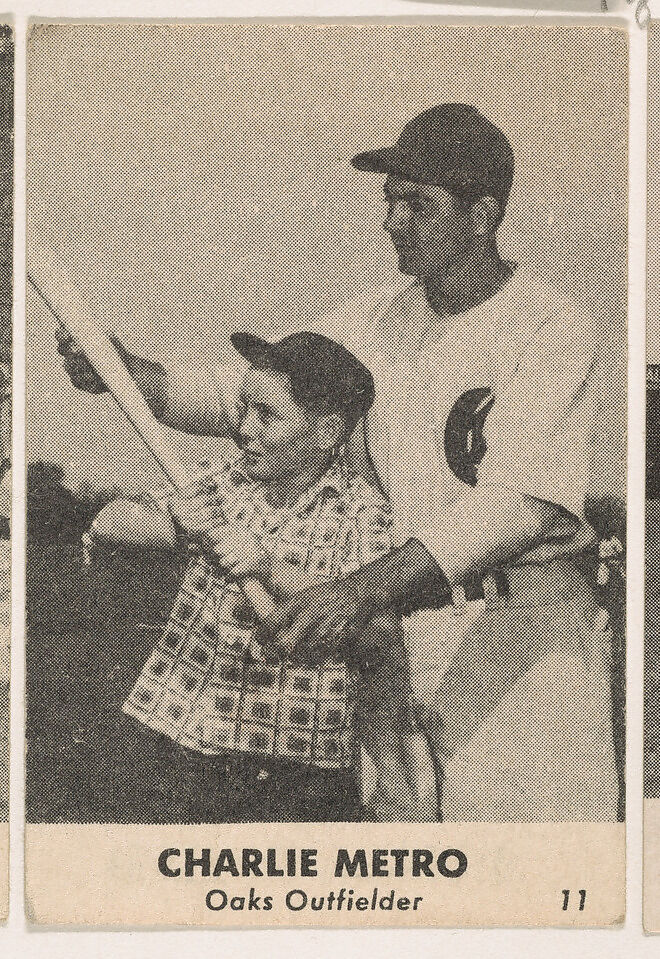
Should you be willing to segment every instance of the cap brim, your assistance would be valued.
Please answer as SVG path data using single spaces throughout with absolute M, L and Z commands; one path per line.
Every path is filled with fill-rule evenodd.
M 365 152 L 356 155 L 351 161 L 351 165 L 360 171 L 386 173 L 398 173 L 403 166 L 410 165 L 405 163 L 405 158 L 398 153 L 394 147 L 387 147 Z
M 412 182 L 427 184 L 433 184 L 449 188 L 449 178 L 437 169 L 432 169 L 420 162 L 420 158 L 401 152 L 395 147 L 387 147 L 359 154 L 352 159 L 351 163 L 357 170 L 400 176 Z
M 258 336 L 244 332 L 232 333 L 230 339 L 235 349 L 254 366 L 272 369 L 277 369 L 279 365 L 279 358 L 277 346 Z

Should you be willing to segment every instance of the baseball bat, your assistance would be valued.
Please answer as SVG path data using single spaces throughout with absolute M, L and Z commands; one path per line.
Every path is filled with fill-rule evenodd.
M 77 343 L 84 352 L 91 366 L 104 383 L 110 395 L 132 427 L 135 433 L 174 489 L 184 495 L 190 488 L 190 475 L 184 464 L 168 442 L 160 425 L 121 359 L 110 338 L 95 327 L 79 293 L 73 285 L 60 277 L 57 282 L 56 303 L 46 296 L 32 275 L 27 273 L 28 282 L 60 325 Z M 259 618 L 266 619 L 275 609 L 275 602 L 261 582 L 247 578 L 241 581 L 241 586 Z

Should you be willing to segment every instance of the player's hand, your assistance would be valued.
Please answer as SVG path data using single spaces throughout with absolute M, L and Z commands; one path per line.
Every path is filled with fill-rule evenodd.
M 72 383 L 76 388 L 92 394 L 98 394 L 108 391 L 102 380 L 93 369 L 79 343 L 64 328 L 58 328 L 55 333 L 58 344 L 58 351 L 64 358 L 64 367 Z
M 210 533 L 224 521 L 224 516 L 221 504 L 217 494 L 209 494 L 206 490 L 202 489 L 189 496 L 172 496 L 169 500 L 169 510 L 176 525 L 183 534 L 191 541 L 203 545 L 210 545 Z
M 392 613 L 385 613 L 371 619 L 353 640 L 345 644 L 344 653 L 346 662 L 360 670 L 365 676 L 378 671 L 388 657 L 393 646 L 401 646 L 403 642 L 403 634 L 400 617 Z
M 205 536 L 204 543 L 220 564 L 233 578 L 240 579 L 249 577 L 268 582 L 270 578 L 272 565 L 270 557 L 256 536 L 247 530 L 226 524 L 215 527 Z
M 276 650 L 282 658 L 307 664 L 318 664 L 329 658 L 344 658 L 346 649 L 351 648 L 371 617 L 372 611 L 365 608 L 349 581 L 344 580 L 331 583 L 320 583 L 310 586 L 274 612 L 266 623 L 262 638 L 268 652 Z
M 94 370 L 82 348 L 72 335 L 62 327 L 57 327 L 55 334 L 58 344 L 58 351 L 64 359 L 64 367 L 72 383 L 76 388 L 95 395 L 107 392 L 107 387 L 101 378 Z M 112 333 L 107 334 L 125 364 L 128 356 L 130 356 L 117 336 Z

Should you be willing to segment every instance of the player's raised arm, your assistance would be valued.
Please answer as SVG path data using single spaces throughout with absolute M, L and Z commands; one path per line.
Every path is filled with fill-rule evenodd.
M 391 606 L 407 611 L 450 602 L 453 587 L 525 558 L 536 563 L 538 550 L 546 557 L 575 549 L 593 535 L 583 518 L 583 504 L 589 472 L 589 444 L 593 414 L 593 374 L 596 358 L 593 340 L 574 318 L 557 317 L 547 322 L 535 333 L 519 358 L 515 372 L 497 394 L 484 429 L 486 454 L 478 467 L 476 486 L 466 484 L 459 496 L 425 519 L 409 540 L 341 581 L 306 591 L 277 612 L 271 625 L 282 647 L 291 655 L 293 650 L 327 640 L 323 616 L 325 607 L 334 609 L 338 620 L 363 622 Z
M 201 435 L 233 436 L 230 393 L 238 377 L 228 367 L 226 378 L 221 367 L 210 371 L 192 363 L 176 372 L 167 369 L 160 363 L 129 351 L 115 335 L 106 333 L 123 363 L 154 415 L 164 424 L 180 430 Z M 99 355 L 87 354 L 90 343 L 96 344 L 99 334 L 92 311 L 83 293 L 68 274 L 55 251 L 46 246 L 32 250 L 32 260 L 27 277 L 28 283 L 36 298 L 56 322 L 56 335 L 59 353 L 64 357 L 64 367 L 74 387 L 93 394 L 105 393 L 112 384 L 103 382 L 104 367 L 99 368 Z
M 161 363 L 130 352 L 115 335 L 110 336 L 126 367 L 157 418 L 169 427 L 193 434 L 215 436 L 233 436 L 234 432 L 231 411 L 231 396 L 237 380 L 237 371 L 229 364 L 212 368 L 203 368 L 193 364 L 166 369 Z M 105 384 L 94 370 L 77 341 L 68 333 L 57 330 L 58 352 L 64 357 L 64 367 L 73 385 L 77 388 L 92 394 L 106 393 Z

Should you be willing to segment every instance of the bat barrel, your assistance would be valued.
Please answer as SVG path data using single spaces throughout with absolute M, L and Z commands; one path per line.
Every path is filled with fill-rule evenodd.
M 189 472 L 169 442 L 163 430 L 127 369 L 108 335 L 100 332 L 89 319 L 89 312 L 73 284 L 59 277 L 57 285 L 55 302 L 46 296 L 32 274 L 27 273 L 28 281 L 58 323 L 77 341 L 97 375 L 102 379 L 110 395 L 132 427 L 146 449 L 172 486 L 184 495 L 190 483 Z M 240 584 L 260 619 L 266 619 L 276 608 L 272 598 L 261 582 L 248 578 Z

